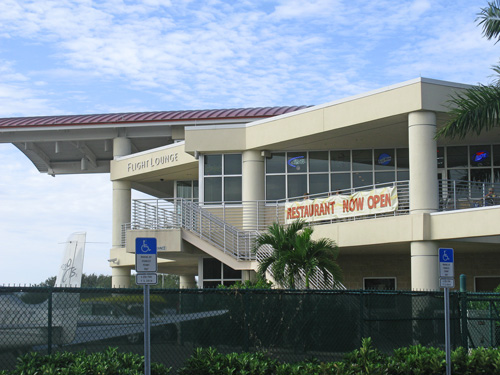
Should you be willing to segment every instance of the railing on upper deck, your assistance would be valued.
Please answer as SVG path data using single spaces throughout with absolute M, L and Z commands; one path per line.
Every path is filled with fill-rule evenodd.
M 469 181 L 451 180 L 439 180 L 439 211 L 447 211 L 483 207 L 499 205 L 500 203 L 500 197 L 498 194 L 500 191 L 500 184 L 496 183 L 489 183 Z M 488 193 L 492 190 L 492 194 Z
M 142 199 L 133 201 L 132 223 L 123 226 L 123 246 L 125 246 L 126 230 L 131 229 L 159 229 L 182 228 L 187 230 L 229 255 L 238 260 L 256 260 L 260 261 L 269 255 L 272 249 L 262 247 L 256 255 L 253 250 L 254 241 L 259 232 L 266 230 L 273 222 L 285 224 L 285 203 L 303 199 L 303 196 L 287 200 L 273 201 L 213 202 L 209 204 L 201 204 L 195 200 L 183 199 Z M 488 184 L 472 182 L 441 180 L 439 184 L 440 210 L 451 210 L 500 204 L 496 197 L 487 197 L 489 188 L 496 186 Z M 400 181 L 335 192 L 341 195 L 350 195 L 359 191 L 363 191 L 386 187 L 397 187 L 398 205 L 396 211 L 367 215 L 338 218 L 313 223 L 317 225 L 332 223 L 339 221 L 350 221 L 409 214 L 410 203 L 409 190 L 409 181 Z M 316 290 L 328 287 L 318 272 L 311 283 Z M 309 199 L 324 198 L 332 193 L 309 195 Z M 344 288 L 340 283 L 337 287 Z
M 145 199 L 133 200 L 132 211 L 132 222 L 130 228 L 139 229 L 152 229 L 181 228 L 193 230 L 199 228 L 194 217 L 199 217 L 204 212 L 211 213 L 210 217 L 216 226 L 228 225 L 246 231 L 265 231 L 273 222 L 285 224 L 285 203 L 303 199 L 303 197 L 297 197 L 286 200 L 222 202 L 213 202 L 202 204 L 194 200 L 178 198 L 156 199 Z M 317 224 L 325 224 L 338 221 L 359 220 L 378 217 L 404 215 L 409 214 L 409 181 L 398 181 L 398 182 L 373 185 L 352 189 L 340 190 L 334 194 L 349 195 L 361 191 L 393 186 L 397 187 L 398 203 L 397 211 L 367 215 L 338 219 L 324 220 Z M 311 194 L 308 199 L 325 198 L 332 193 L 322 193 L 320 194 Z

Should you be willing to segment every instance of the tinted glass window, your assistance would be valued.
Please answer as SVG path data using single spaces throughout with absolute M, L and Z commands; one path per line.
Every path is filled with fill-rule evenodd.
M 285 175 L 277 175 L 273 176 L 266 176 L 266 200 L 278 200 L 286 198 L 285 179 Z
M 351 188 L 351 177 L 350 173 L 336 173 L 331 175 L 331 190 L 332 192 L 336 192 L 340 190 L 349 189 Z
M 289 175 L 288 178 L 288 196 L 289 198 L 296 197 L 302 197 L 305 193 L 309 192 L 307 190 L 307 175 L 303 174 L 305 175 Z
M 375 170 L 394 170 L 395 168 L 395 156 L 394 149 L 376 149 L 375 151 L 374 149 L 375 159 Z
M 491 150 L 490 146 L 470 146 L 470 162 L 472 167 L 490 166 L 492 158 L 491 157 Z
M 307 154 L 304 152 L 296 153 L 298 152 L 289 152 L 287 155 L 287 172 L 290 173 L 303 173 L 307 172 Z
M 331 154 L 331 171 L 333 172 L 346 171 L 350 171 L 351 166 L 350 165 L 350 153 L 349 149 L 344 151 L 333 151 L 329 154 Z
M 372 172 L 357 172 L 353 173 L 353 187 L 355 188 L 360 187 L 364 187 L 369 185 L 373 185 L 373 179 Z
M 405 148 L 401 149 L 397 149 L 397 167 L 399 168 L 403 168 L 408 169 L 409 167 L 409 149 Z
M 309 171 L 312 172 L 328 172 L 328 152 L 326 151 L 320 151 L 318 152 L 309 152 Z
M 204 179 L 204 202 L 222 202 L 222 177 L 208 177 Z
M 225 175 L 232 174 L 241 174 L 242 172 L 242 158 L 241 154 L 226 154 L 228 155 L 224 155 L 224 173 Z
M 327 192 L 329 191 L 329 175 L 327 174 L 311 174 L 309 177 L 309 193 L 312 194 Z
M 220 279 L 222 278 L 221 271 L 221 262 L 214 258 L 204 258 L 203 261 L 203 278 L 206 279 Z
M 283 153 L 273 153 L 270 158 L 266 158 L 266 173 L 284 173 L 285 171 L 285 154 Z
M 242 177 L 224 177 L 224 202 L 235 201 L 241 201 L 242 197 Z
M 468 167 L 468 161 L 467 146 L 454 146 L 447 148 L 447 164 L 448 168 L 459 167 Z
M 353 150 L 352 153 L 352 168 L 354 171 L 358 170 L 372 170 L 372 150 Z
M 205 155 L 204 158 L 204 174 L 207 175 L 221 175 L 222 173 L 222 155 Z

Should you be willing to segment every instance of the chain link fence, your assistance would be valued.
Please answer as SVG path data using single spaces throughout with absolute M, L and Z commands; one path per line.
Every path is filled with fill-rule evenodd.
M 339 360 L 346 353 L 359 347 L 363 337 L 371 337 L 375 346 L 388 353 L 399 347 L 420 344 L 444 348 L 444 314 L 443 292 L 319 291 L 202 289 L 198 290 L 151 289 L 151 360 L 178 369 L 197 347 L 215 346 L 220 352 L 265 351 L 274 357 L 283 361 L 293 362 L 314 357 L 324 361 Z M 1 287 L 0 292 L 0 369 L 12 369 L 19 354 L 28 351 L 47 353 L 83 350 L 94 352 L 101 351 L 110 346 L 118 347 L 120 351 L 144 354 L 143 290 L 139 289 L 78 289 L 23 287 Z M 500 294 L 490 294 L 450 292 L 452 347 L 497 346 L 500 303 Z

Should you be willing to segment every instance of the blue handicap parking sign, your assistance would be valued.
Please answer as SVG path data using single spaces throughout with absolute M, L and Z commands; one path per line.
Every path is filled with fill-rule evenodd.
M 157 254 L 157 239 L 155 238 L 136 238 L 136 254 Z
M 440 248 L 439 251 L 439 262 L 442 263 L 453 263 L 454 261 L 454 252 L 452 248 Z

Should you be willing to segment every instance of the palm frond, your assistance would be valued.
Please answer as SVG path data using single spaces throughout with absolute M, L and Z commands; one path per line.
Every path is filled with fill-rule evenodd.
M 463 138 L 470 133 L 480 134 L 481 132 L 490 130 L 498 125 L 498 120 L 500 113 L 500 87 L 493 85 L 481 85 L 476 87 L 469 89 L 462 93 L 456 94 L 449 102 L 451 109 L 450 113 L 451 117 L 444 127 L 437 132 L 436 137 Z
M 497 39 L 497 43 L 500 36 L 500 0 L 496 0 L 488 3 L 488 7 L 482 8 L 476 19 L 478 21 L 478 25 L 482 26 L 483 34 L 488 40 L 493 39 Z

